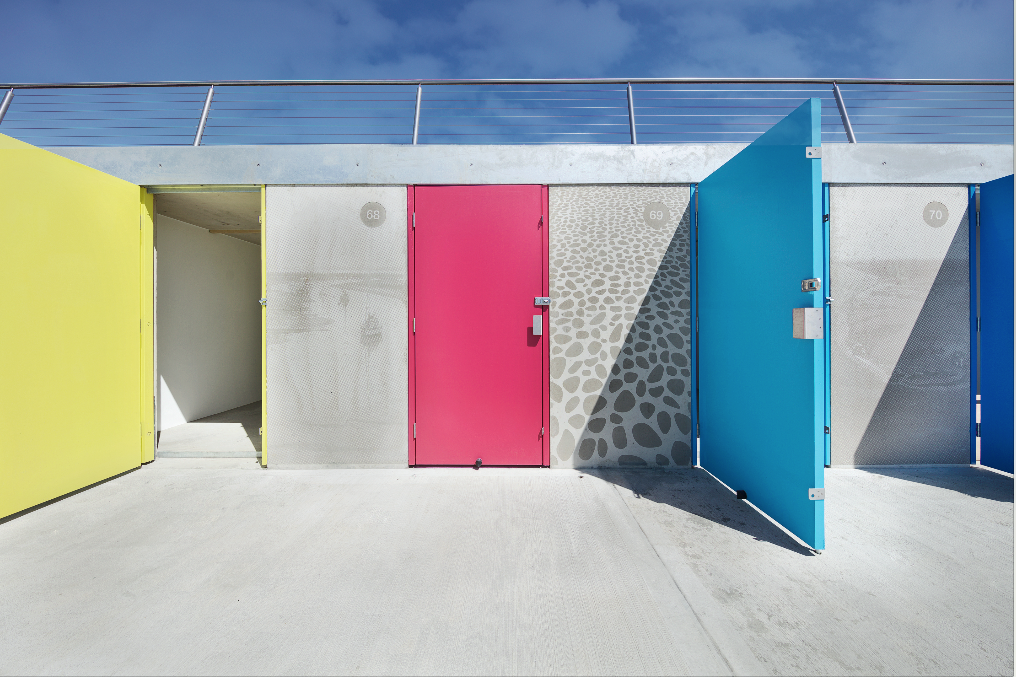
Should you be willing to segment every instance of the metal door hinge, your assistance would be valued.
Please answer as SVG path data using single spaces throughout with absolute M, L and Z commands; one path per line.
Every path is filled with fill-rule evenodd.
M 826 434 L 830 434 L 830 426 L 824 426 L 824 433 Z
M 821 147 L 812 147 L 808 146 L 810 147 L 806 147 L 806 157 L 812 159 L 820 159 L 822 156 L 822 151 Z
M 413 439 L 416 439 L 417 435 L 417 425 L 414 421 L 413 428 Z
M 809 488 L 809 500 L 825 500 L 825 488 Z
M 416 319 L 414 316 L 412 324 L 412 328 L 414 335 L 416 332 Z
M 545 428 L 541 426 L 540 437 L 543 437 L 544 435 Z
M 412 227 L 415 231 L 416 227 L 416 216 L 415 211 L 412 216 Z
M 829 222 L 830 220 L 830 215 L 828 214 L 824 214 L 823 217 L 823 222 Z
M 975 436 L 977 437 L 981 437 L 981 424 L 976 422 L 975 427 Z
M 981 331 L 981 320 L 978 316 L 978 318 L 976 318 L 976 331 L 979 332 Z
M 265 297 L 259 299 L 259 301 L 260 305 L 265 306 L 266 306 L 267 302 L 267 298 L 263 298 Z
M 543 215 L 541 215 L 539 220 L 538 227 L 542 227 L 544 219 Z

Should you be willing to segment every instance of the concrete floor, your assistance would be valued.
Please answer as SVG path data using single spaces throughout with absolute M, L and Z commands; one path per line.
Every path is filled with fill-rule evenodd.
M 156 458 L 259 458 L 262 446 L 260 428 L 262 421 L 261 400 L 249 404 L 160 431 L 156 453 Z
M 332 470 L 298 471 L 261 470 L 253 459 L 165 459 L 0 525 L 0 673 L 112 673 L 775 674 L 1013 674 L 1013 479 L 973 468 L 892 469 L 876 472 L 840 469 L 827 471 L 827 550 L 819 556 L 804 548 L 700 470 L 666 473 L 484 469 Z

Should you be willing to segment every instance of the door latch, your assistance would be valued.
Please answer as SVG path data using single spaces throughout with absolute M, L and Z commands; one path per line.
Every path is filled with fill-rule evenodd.
M 551 297 L 534 297 L 534 306 L 551 306 Z
M 821 278 L 811 278 L 802 280 L 801 285 L 801 292 L 812 292 L 817 291 L 821 289 Z

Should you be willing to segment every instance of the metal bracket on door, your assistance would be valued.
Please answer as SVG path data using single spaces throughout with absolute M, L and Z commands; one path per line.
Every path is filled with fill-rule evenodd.
M 534 297 L 534 306 L 551 306 L 551 297 Z
M 824 312 L 822 308 L 793 308 L 793 338 L 798 339 L 824 339 Z

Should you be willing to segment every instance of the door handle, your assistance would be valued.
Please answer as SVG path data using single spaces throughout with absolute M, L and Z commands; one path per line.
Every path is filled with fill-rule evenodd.
M 543 320 L 542 315 L 533 315 L 533 321 L 532 330 L 534 336 L 539 336 L 543 334 Z

